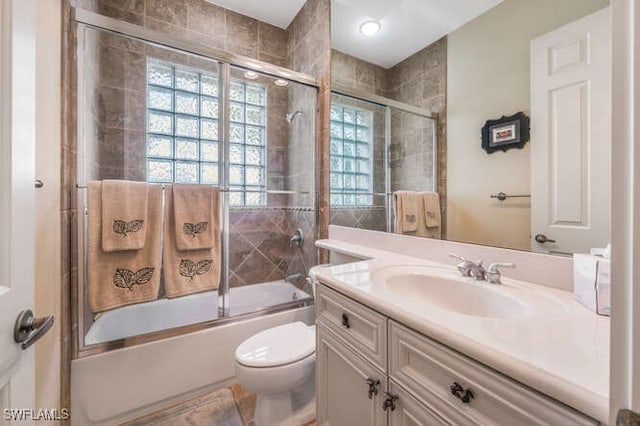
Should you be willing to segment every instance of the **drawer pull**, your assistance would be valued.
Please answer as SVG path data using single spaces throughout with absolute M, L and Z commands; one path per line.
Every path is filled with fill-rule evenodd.
M 372 400 L 374 395 L 378 395 L 378 388 L 380 384 L 380 380 L 370 378 L 366 378 L 365 382 L 368 386 L 368 398 Z
M 470 402 L 475 396 L 473 392 L 470 388 L 464 389 L 459 383 L 455 382 L 450 386 L 451 393 L 459 399 L 466 404 Z
M 390 408 L 392 412 L 393 411 L 397 408 L 396 407 L 395 403 L 399 398 L 399 396 L 391 393 L 392 392 L 386 391 L 384 392 L 385 398 L 383 402 L 383 410 L 386 411 Z
M 342 324 L 345 328 L 349 329 L 351 325 L 350 324 L 349 318 L 347 314 L 345 313 L 343 313 L 341 318 L 342 320 Z

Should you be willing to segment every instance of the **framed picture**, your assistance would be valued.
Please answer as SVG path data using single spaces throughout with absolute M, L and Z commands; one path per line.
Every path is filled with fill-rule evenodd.
M 482 148 L 488 153 L 492 153 L 499 150 L 504 151 L 513 148 L 521 149 L 529 139 L 530 135 L 529 130 L 529 118 L 523 112 L 519 112 L 511 116 L 503 116 L 499 119 L 486 121 L 482 129 Z

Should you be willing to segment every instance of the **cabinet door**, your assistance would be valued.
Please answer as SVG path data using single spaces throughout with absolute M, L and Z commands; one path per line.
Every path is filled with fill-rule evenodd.
M 430 426 L 454 424 L 456 422 L 447 422 L 434 413 L 428 408 L 410 395 L 410 394 L 392 381 L 390 381 L 390 394 L 398 398 L 394 401 L 395 406 L 393 410 L 389 410 L 389 426 Z
M 386 389 L 386 376 L 371 364 L 353 352 L 329 330 L 322 326 L 317 326 L 316 364 L 317 398 L 317 425 L 346 426 L 361 425 L 382 426 L 386 424 L 386 413 L 382 408 L 384 390 Z M 380 382 L 369 398 L 369 388 L 368 379 Z

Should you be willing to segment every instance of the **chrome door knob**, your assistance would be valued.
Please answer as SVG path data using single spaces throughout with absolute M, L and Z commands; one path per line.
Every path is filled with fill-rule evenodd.
M 536 234 L 534 238 L 536 242 L 541 243 L 539 244 L 550 243 L 555 243 L 556 241 L 557 240 L 549 239 L 546 235 L 542 234 Z
M 31 310 L 27 309 L 20 313 L 16 321 L 14 328 L 14 339 L 16 343 L 20 343 L 23 350 L 25 350 L 32 345 L 48 332 L 53 325 L 54 321 L 54 316 L 49 316 L 41 318 L 36 318 Z

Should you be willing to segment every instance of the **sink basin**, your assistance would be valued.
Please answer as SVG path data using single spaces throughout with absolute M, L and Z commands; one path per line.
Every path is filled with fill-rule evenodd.
M 526 304 L 507 294 L 500 285 L 494 285 L 483 282 L 474 282 L 469 278 L 457 276 L 455 272 L 442 268 L 412 267 L 389 267 L 373 272 L 372 277 L 374 284 L 385 286 L 392 295 L 400 298 L 407 303 L 427 304 L 438 308 L 470 316 L 500 319 L 512 319 L 523 318 L 531 315 L 531 311 Z

